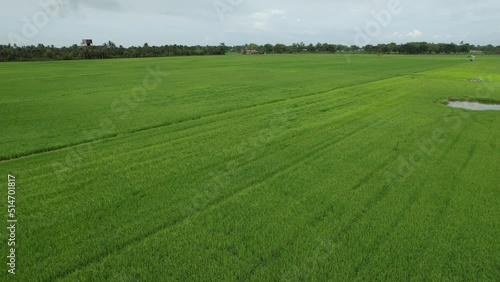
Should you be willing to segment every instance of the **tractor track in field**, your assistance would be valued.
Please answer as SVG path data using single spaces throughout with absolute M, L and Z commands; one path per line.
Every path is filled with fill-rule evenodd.
M 190 138 L 194 136 L 202 136 L 207 133 L 212 131 L 216 127 L 191 135 L 180 136 L 162 143 L 155 143 L 145 146 L 145 147 L 149 148 L 152 146 L 163 146 L 166 144 L 170 144 L 174 142 L 180 142 L 186 138 Z M 142 162 L 125 167 L 120 167 L 120 171 L 121 170 L 137 166 L 143 166 L 148 163 L 153 163 L 157 161 L 166 158 L 162 155 L 152 158 L 148 158 L 148 162 Z M 141 147 L 136 149 L 127 151 L 122 153 L 114 154 L 110 157 L 103 158 L 99 158 L 99 162 L 100 161 L 110 160 L 121 155 L 129 154 L 134 151 L 138 151 L 144 149 L 144 147 Z M 367 109 L 366 107 L 357 110 L 346 115 L 341 117 L 341 121 L 357 115 Z M 216 120 L 208 123 L 204 123 L 193 127 L 186 128 L 182 128 L 178 130 L 171 132 L 177 132 L 192 129 L 196 127 L 200 127 L 205 126 L 219 122 L 222 120 Z M 68 190 L 64 191 L 54 191 L 53 194 L 58 196 L 61 192 L 65 192 L 64 199 L 69 198 L 73 195 L 77 194 L 78 190 L 68 194 Z M 226 157 L 220 166 L 220 169 L 223 170 L 226 165 L 230 160 L 234 160 L 238 161 L 242 158 L 235 159 L 230 157 Z M 200 168 L 200 170 L 207 168 L 212 167 L 214 165 L 210 164 Z M 346 98 L 339 98 L 334 100 L 337 102 L 346 100 Z M 351 105 L 352 101 L 348 103 L 345 103 L 339 106 L 344 106 Z M 315 102 L 316 104 L 310 104 L 311 107 L 315 107 L 317 103 L 321 104 L 321 102 Z M 92 162 L 85 165 L 91 167 L 93 166 L 94 162 Z M 62 198 L 58 197 L 56 198 L 52 198 L 51 201 L 55 201 Z M 235 116 L 228 119 L 241 118 L 242 116 Z M 250 116 L 254 115 L 253 113 L 242 115 L 245 116 Z M 370 95 L 366 97 L 371 97 L 375 95 Z M 210 181 L 209 177 L 206 181 Z M 258 130 L 254 131 L 258 133 Z M 90 182 L 90 178 L 89 180 L 86 182 Z M 243 166 L 239 168 L 240 170 Z
M 381 170 L 389 165 L 394 156 L 398 154 L 394 153 L 385 159 L 379 166 L 368 173 L 359 181 L 351 187 L 351 190 L 356 190 L 365 184 L 369 180 L 373 178 L 376 172 Z M 313 221 L 309 222 L 308 225 L 312 227 L 316 226 L 327 218 L 328 213 L 333 209 L 333 205 L 329 205 L 314 217 Z M 343 234 L 352 228 L 355 223 L 360 221 L 364 214 L 365 214 L 380 201 L 384 197 L 382 197 L 374 203 L 368 210 L 362 209 L 354 219 L 348 223 L 344 231 L 339 232 L 339 236 L 334 238 L 340 237 L 340 234 Z M 253 268 L 252 269 L 250 275 L 246 276 L 247 280 L 261 267 L 264 266 L 267 261 L 268 260 L 264 260 Z M 282 247 L 277 249 L 272 252 L 275 253 L 281 253 L 280 251 L 287 245 L 292 243 L 294 240 L 288 240 Z M 339 242 L 336 239 L 335 242 Z
M 283 102 L 291 101 L 323 94 L 335 91 L 363 85 L 380 81 L 387 80 L 399 77 L 399 76 L 376 80 L 365 83 L 353 85 L 344 86 L 322 91 L 295 97 L 275 100 L 264 103 L 252 105 L 240 108 L 218 112 L 204 116 L 199 116 L 188 118 L 178 121 L 170 122 L 142 128 L 126 132 L 116 133 L 92 140 L 74 143 L 66 145 L 57 146 L 50 148 L 37 150 L 12 157 L 0 157 L 0 163 L 2 163 L 16 160 L 35 156 L 59 151 L 88 144 L 96 143 L 101 141 L 124 137 L 125 136 L 141 133 L 157 129 L 181 124 L 189 122 L 198 121 L 204 119 L 232 113 L 244 110 L 251 109 Z M 195 128 L 202 125 L 195 125 L 195 126 L 181 129 L 183 130 Z M 210 123 L 217 122 L 218 121 L 214 121 Z
M 264 175 L 263 180 L 256 181 L 245 187 L 227 196 L 220 199 L 203 209 L 198 211 L 192 216 L 197 216 L 210 210 L 216 208 L 243 193 L 260 185 L 269 179 L 282 174 L 298 166 L 302 163 L 316 157 L 329 148 L 372 126 L 376 126 L 378 123 L 374 122 L 351 132 L 347 135 L 335 140 L 330 140 L 316 144 L 308 154 L 303 158 L 298 158 L 291 166 L 284 165 Z M 232 113 L 268 105 L 310 97 L 335 91 L 391 79 L 407 76 L 408 75 L 400 75 L 359 84 L 347 86 L 291 98 L 283 99 L 236 109 L 204 116 L 184 120 L 179 122 L 149 127 L 126 133 L 82 143 L 47 151 L 10 159 L 2 160 L 0 158 L 0 163 L 52 152 L 101 141 L 104 140 L 118 138 L 134 134 L 139 134 L 147 131 L 179 124 L 208 118 L 229 113 Z M 165 230 L 185 221 L 190 216 L 188 216 L 154 229 L 139 238 L 134 238 L 120 245 L 117 250 L 109 254 L 88 259 L 82 266 L 76 269 L 66 271 L 60 275 L 56 273 L 56 279 L 64 279 L 74 273 L 87 268 L 105 260 L 114 255 L 121 252 L 129 246 L 136 244 L 148 239 Z M 372 171 L 366 175 L 356 184 L 352 187 L 353 191 L 359 188 L 375 175 L 376 171 Z M 347 225 L 346 230 L 349 231 L 353 224 L 360 221 L 366 212 L 363 211 L 366 209 L 361 209 L 361 217 L 355 216 L 352 222 Z M 195 125 L 191 127 L 184 128 L 177 130 L 180 131 L 194 128 L 217 122 L 218 121 L 211 121 L 209 122 Z M 375 200 L 371 207 L 374 207 L 384 196 L 382 196 L 379 200 Z M 389 187 L 385 193 L 385 197 L 392 189 Z M 385 192 L 381 190 L 376 196 Z M 378 167 L 383 167 L 388 164 L 383 164 Z M 233 117 L 224 118 L 227 118 L 222 120 L 232 119 Z M 176 139 L 182 139 L 187 137 L 181 137 Z M 328 205 L 327 210 L 332 208 Z M 398 226 L 394 224 L 394 229 Z M 457 143 L 456 139 L 453 144 Z
M 313 228 L 328 218 L 328 214 L 333 210 L 334 205 L 330 204 L 325 208 L 318 213 L 311 217 L 313 221 L 307 222 L 308 228 Z M 266 265 L 270 258 L 266 259 L 262 259 L 261 262 L 256 265 L 250 270 L 248 275 L 244 277 L 246 281 L 252 280 L 250 279 L 255 273 L 258 269 Z M 274 249 L 272 253 L 281 254 L 283 249 L 290 245 L 295 241 L 294 238 L 291 238 L 280 247 Z M 389 157 L 378 167 L 386 167 L 390 162 L 391 158 Z M 366 181 L 372 178 L 375 173 L 370 173 L 362 178 Z M 356 184 L 350 188 L 353 189 L 359 184 Z M 275 256 L 272 258 L 276 258 L 280 256 Z M 343 232 L 338 233 L 342 234 Z M 350 225 L 351 223 L 347 224 Z
M 202 213 L 207 212 L 212 209 L 222 205 L 237 196 L 253 188 L 257 187 L 264 182 L 271 178 L 282 174 L 308 160 L 316 157 L 328 148 L 337 144 L 363 131 L 380 122 L 375 122 L 368 125 L 362 126 L 360 128 L 352 130 L 349 134 L 343 136 L 335 140 L 329 140 L 316 145 L 308 152 L 306 157 L 301 157 L 287 165 L 278 168 L 264 175 L 262 179 L 243 188 L 244 189 L 239 189 L 233 193 L 219 199 L 215 202 L 208 205 L 204 208 L 195 212 L 191 215 L 181 217 L 175 221 L 157 227 L 137 237 L 122 243 L 111 253 L 108 252 L 105 256 L 98 255 L 81 264 L 76 268 L 62 272 L 53 277 L 49 278 L 52 280 L 57 280 L 65 278 L 80 270 L 82 270 L 102 261 L 132 245 L 137 244 L 156 235 L 157 234 L 188 220 L 192 217 L 197 216 Z
M 236 112 L 243 110 L 261 107 L 287 101 L 291 101 L 308 97 L 311 97 L 327 93 L 359 86 L 367 85 L 372 83 L 399 78 L 444 68 L 453 67 L 451 66 L 445 66 L 443 67 L 432 68 L 409 74 L 403 74 L 390 77 L 381 78 L 357 84 L 346 85 L 304 95 L 288 98 L 274 100 L 259 104 L 255 104 L 244 107 L 219 112 L 203 116 L 197 116 L 180 120 L 137 129 L 125 132 L 116 133 L 92 140 L 70 143 L 72 144 L 51 147 L 43 149 L 34 150 L 24 153 L 17 154 L 13 156 L 8 156 L 0 157 L 0 163 L 4 163 L 21 159 L 50 153 L 84 145 L 95 143 L 100 141 L 113 139 L 144 132 L 160 128 L 167 127 L 184 123 Z
M 192 215 L 187 215 L 167 224 L 162 225 L 139 237 L 127 241 L 117 247 L 117 249 L 110 254 L 109 253 L 103 257 L 99 255 L 92 258 L 87 262 L 74 269 L 59 274 L 53 279 L 63 279 L 78 271 L 89 267 L 117 253 L 131 245 L 139 243 L 165 230 L 173 227 L 188 220 L 192 217 L 197 216 L 202 213 L 221 205 L 227 202 L 233 198 L 261 184 L 267 180 L 278 175 L 282 174 L 308 160 L 316 157 L 329 148 L 373 126 L 383 124 L 383 121 L 376 121 L 367 125 L 363 125 L 357 128 L 351 130 L 346 134 L 341 137 L 334 140 L 328 140 L 315 145 L 306 155 L 306 157 L 299 157 L 289 165 L 279 167 L 263 176 L 261 180 L 249 184 L 246 188 L 238 189 L 231 194 L 215 200 L 216 202 L 207 204 L 207 206 L 200 210 L 195 211 Z
M 389 192 L 395 188 L 388 185 L 384 185 L 369 199 L 363 208 L 359 210 L 345 226 L 332 238 L 324 238 L 323 241 L 327 241 L 331 243 L 331 244 L 335 244 L 341 241 L 343 237 L 342 235 L 350 232 L 354 226 L 362 220 L 365 215 L 371 210 L 381 201 L 388 196 Z M 410 203 L 412 206 L 418 199 L 417 195 L 412 197 Z M 361 186 L 357 184 L 352 187 L 352 190 L 355 190 Z M 378 167 L 385 167 L 391 162 L 387 160 L 387 164 L 382 164 Z M 371 173 L 363 178 L 367 178 Z M 407 212 L 405 212 L 400 215 L 402 216 Z M 390 156 L 388 159 L 390 160 Z M 416 194 L 417 192 L 413 193 Z
M 191 138 L 194 136 L 203 136 L 217 128 L 216 126 L 210 128 L 194 134 L 186 135 L 179 136 L 166 142 L 158 142 L 139 147 L 134 149 L 111 155 L 113 156 L 102 158 L 104 157 L 99 158 L 100 162 L 108 160 L 111 162 L 113 159 L 123 155 L 127 155 L 133 152 L 139 151 L 145 148 L 149 148 L 158 146 L 165 146 L 165 144 L 171 144 L 175 142 L 180 142 L 186 139 Z M 192 129 L 198 127 L 206 126 L 214 124 L 218 122 L 225 121 L 232 119 L 256 115 L 253 113 L 242 115 L 237 116 L 224 120 L 215 120 L 210 122 L 197 125 L 193 127 L 179 129 L 171 132 L 178 132 Z M 126 169 L 137 166 L 143 166 L 149 163 L 153 163 L 161 159 L 165 159 L 165 156 L 160 155 L 153 158 L 148 158 L 148 161 L 130 165 L 125 167 L 120 167 L 120 170 Z M 340 120 L 344 120 L 357 115 L 361 112 L 365 111 L 366 107 L 358 110 L 347 115 L 342 116 Z M 231 157 L 226 157 L 220 166 L 221 171 L 227 163 L 232 160 L 238 161 L 242 158 L 235 159 Z M 211 164 L 209 164 L 204 167 L 200 167 L 200 171 L 214 166 Z M 92 167 L 95 162 L 90 162 L 84 166 Z M 350 105 L 353 103 L 351 102 L 337 106 L 345 106 Z M 345 100 L 345 98 L 334 99 L 337 102 Z M 76 192 L 69 195 L 63 196 L 67 198 L 79 191 L 74 191 Z M 57 190 L 54 194 L 61 194 Z M 311 104 L 311 107 L 317 104 Z M 254 133 L 259 131 L 260 130 L 255 130 Z M 50 171 L 48 174 L 52 174 Z M 46 175 L 47 173 L 45 173 L 42 175 Z M 211 179 L 207 179 L 208 182 Z M 82 169 L 84 168 L 82 165 Z
M 370 179 L 374 176 L 377 171 L 381 170 L 389 165 L 394 156 L 398 154 L 394 153 L 389 157 L 385 158 L 383 162 L 373 170 L 367 174 L 359 181 L 351 187 L 351 190 L 356 190 L 362 186 Z M 329 212 L 333 209 L 333 205 L 328 205 L 327 207 L 318 213 L 313 217 L 313 221 L 309 222 L 308 225 L 313 227 L 318 225 L 318 224 L 326 219 Z M 249 278 L 253 276 L 258 269 L 265 265 L 270 258 L 261 258 L 261 262 L 254 266 L 245 277 L 244 281 L 245 280 L 250 280 Z M 272 258 L 276 258 L 282 255 L 282 250 L 287 246 L 294 242 L 293 238 L 292 238 L 280 246 L 272 251 Z M 363 211 L 361 217 L 357 217 L 358 221 L 360 220 L 367 211 Z M 354 220 L 348 224 L 350 229 L 354 223 Z M 375 122 L 370 127 L 379 123 Z M 382 199 L 376 201 L 377 203 Z M 372 207 L 376 205 L 373 203 Z M 338 234 L 344 233 L 343 231 Z
M 392 154 L 391 157 L 386 158 L 382 163 L 365 176 L 359 180 L 357 184 L 355 184 L 352 188 L 352 190 L 357 190 L 365 184 L 370 179 L 379 171 L 380 171 L 388 165 L 392 159 Z M 396 155 L 398 154 L 393 154 Z
M 174 142 L 179 142 L 185 139 L 191 138 L 194 136 L 202 136 L 212 131 L 214 129 L 210 129 L 202 132 L 191 135 L 187 135 L 183 136 L 173 139 L 166 141 L 168 142 L 159 143 L 152 145 L 148 146 L 148 148 L 151 146 L 163 146 L 166 144 L 170 144 Z M 357 115 L 367 109 L 365 107 L 342 117 L 340 120 L 343 120 Z M 237 161 L 241 158 L 226 157 L 221 165 L 221 168 L 225 166 L 227 162 L 233 160 Z M 113 155 L 113 159 L 117 156 L 122 155 L 129 154 L 130 152 L 139 150 L 144 148 L 136 149 L 117 155 Z M 355 102 L 342 103 L 344 104 L 337 105 L 337 107 L 342 107 L 351 105 Z M 204 124 L 197 126 L 197 127 L 205 125 L 214 123 L 221 122 L 221 120 L 217 120 L 212 122 Z M 202 170 L 206 168 L 212 167 L 214 165 L 210 164 L 200 168 Z M 262 130 L 256 130 L 252 133 L 260 132 Z M 131 166 L 138 166 L 139 164 L 135 164 Z M 236 118 L 240 118 L 243 116 L 233 117 Z M 252 135 L 248 136 L 251 140 Z M 337 102 L 344 99 L 338 99 Z M 254 114 L 250 114 L 247 116 L 251 116 Z M 187 129 L 191 129 L 195 127 L 191 127 Z M 186 129 L 182 129 L 178 131 L 184 130 L 188 130 Z M 157 159 L 149 159 L 152 161 Z M 141 167 L 144 163 L 140 163 Z M 372 97 L 371 95 L 367 97 Z M 235 148 L 232 149 L 236 150 Z
M 316 226 L 321 222 L 327 218 L 327 214 L 333 209 L 333 205 L 331 204 L 325 208 L 318 213 L 312 216 L 312 221 L 308 222 L 308 226 L 312 227 Z M 245 276 L 243 280 L 248 281 L 250 277 L 252 277 L 258 269 L 265 265 L 269 259 L 263 258 L 256 266 L 255 264 L 246 276 Z M 282 250 L 289 244 L 293 243 L 293 237 L 281 246 L 271 251 L 274 254 L 282 254 Z M 390 163 L 391 158 L 387 158 L 383 163 L 384 167 Z M 328 146 L 320 151 L 313 153 L 316 155 L 320 154 L 323 151 L 328 148 Z M 363 130 L 379 123 L 376 122 L 371 125 L 363 128 Z M 274 255 L 274 259 L 275 258 L 280 256 Z M 309 157 L 305 158 L 309 160 Z M 373 176 L 375 174 L 369 174 Z M 295 165 L 290 166 L 294 167 Z M 340 142 L 344 140 L 338 141 Z
M 459 132 L 457 133 L 455 138 L 452 141 L 445 149 L 441 155 L 441 159 L 446 155 L 453 149 L 460 139 L 462 139 L 461 136 L 466 132 L 463 127 L 461 127 Z
M 383 124 L 383 121 L 377 121 L 369 124 L 361 126 L 350 131 L 341 137 L 334 140 L 328 140 L 315 145 L 312 149 L 307 152 L 306 157 L 299 157 L 288 165 L 279 167 L 273 171 L 268 173 L 260 180 L 250 184 L 242 189 L 238 189 L 231 194 L 218 199 L 213 203 L 208 204 L 207 206 L 200 210 L 195 211 L 192 215 L 188 215 L 170 223 L 162 225 L 139 237 L 127 241 L 122 244 L 113 252 L 104 256 L 97 256 L 89 260 L 90 261 L 72 270 L 69 270 L 54 277 L 54 280 L 63 279 L 80 270 L 86 269 L 92 265 L 96 264 L 132 245 L 139 243 L 165 230 L 187 221 L 192 217 L 194 217 L 224 204 L 225 203 L 247 191 L 258 186 L 271 178 L 284 173 L 298 166 L 302 163 L 308 160 L 313 159 L 329 148 L 355 135 L 360 133 L 369 128 L 376 125 Z M 357 220 L 361 219 L 366 211 L 364 208 L 359 217 L 356 217 Z M 349 230 L 355 222 L 351 222 L 348 226 Z
M 409 203 L 403 209 L 398 215 L 397 218 L 402 218 L 415 204 L 419 197 L 422 191 L 414 189 L 411 194 Z M 434 162 L 442 162 L 444 157 L 451 151 L 465 130 L 458 133 L 456 138 L 443 150 L 441 155 L 439 159 Z M 445 200 L 445 204 L 441 206 L 438 213 L 433 217 L 439 220 L 441 224 L 444 220 L 441 216 L 448 208 L 451 201 L 450 192 L 448 192 Z M 372 257 L 364 257 L 360 263 L 354 268 L 355 270 L 356 277 L 359 277 L 360 273 L 362 267 L 367 265 L 371 261 Z M 458 175 L 464 170 L 470 161 L 471 154 L 469 154 L 464 162 L 461 166 Z M 379 249 L 382 242 L 382 235 L 379 235 L 375 241 L 373 249 Z M 399 225 L 399 221 L 395 221 L 391 226 L 390 230 L 394 230 Z M 428 245 L 424 246 L 422 245 L 419 249 L 423 250 L 428 249 Z M 470 153 L 475 151 L 475 145 L 473 145 L 469 152 Z M 387 241 L 389 237 L 385 237 L 385 241 Z
M 401 209 L 394 218 L 392 222 L 389 227 L 383 232 L 377 236 L 373 242 L 368 248 L 371 252 L 364 252 L 367 253 L 377 253 L 375 251 L 380 249 L 381 245 L 388 240 L 393 232 L 401 223 L 403 219 L 408 213 L 411 209 L 416 203 L 420 197 L 421 191 L 416 189 L 414 189 L 411 193 L 407 204 L 403 207 Z M 363 267 L 367 265 L 374 257 L 365 255 L 357 265 L 353 267 L 355 277 L 358 278 Z
M 442 216 L 450 207 L 450 203 L 452 202 L 452 196 L 454 195 L 454 191 L 450 190 L 447 190 L 447 193 L 444 194 L 446 197 L 443 202 L 440 206 L 437 213 L 435 213 L 433 218 L 435 223 L 432 230 L 426 233 L 426 237 L 430 240 L 434 239 L 434 235 L 438 229 L 439 230 L 441 225 L 446 222 L 446 217 Z M 457 136 L 442 152 L 441 156 L 434 163 L 444 163 L 444 157 L 452 150 L 458 139 L 461 139 L 461 137 L 466 130 L 461 130 L 457 135 Z M 421 242 L 417 249 L 423 254 L 431 247 L 429 243 L 423 243 L 429 241 L 425 240 L 421 240 Z M 463 163 L 460 167 L 460 169 L 457 173 L 457 175 L 462 175 L 462 172 L 466 169 L 468 164 L 470 163 L 470 159 L 466 158 Z M 458 234 L 454 237 L 459 236 Z
M 464 170 L 468 165 L 472 159 L 474 155 L 477 148 L 477 144 L 472 144 L 468 151 L 465 162 L 463 164 L 461 167 L 461 171 Z M 460 175 L 461 172 L 458 174 Z

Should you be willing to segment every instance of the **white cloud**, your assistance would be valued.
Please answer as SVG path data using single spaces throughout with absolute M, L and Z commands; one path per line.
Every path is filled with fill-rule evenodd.
M 414 29 L 414 30 L 408 33 L 407 36 L 410 37 L 414 38 L 418 38 L 423 36 L 423 32 L 419 31 L 418 29 Z
M 260 12 L 258 12 L 254 13 L 252 17 L 258 19 L 269 19 L 273 17 L 274 16 L 282 16 L 286 15 L 286 12 L 284 10 L 272 9 L 271 10 L 267 10 Z
M 393 31 L 392 36 L 399 39 L 408 38 L 415 38 L 422 37 L 424 33 L 417 29 L 413 29 L 415 30 L 409 32 L 406 34 L 405 34 L 398 32 L 394 32 Z

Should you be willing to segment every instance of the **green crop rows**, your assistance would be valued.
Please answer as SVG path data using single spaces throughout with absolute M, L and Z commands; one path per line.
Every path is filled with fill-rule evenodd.
M 6 188 L 8 173 L 17 177 L 17 275 L 9 278 L 5 264 L 0 279 L 22 281 L 348 281 L 360 280 L 427 281 L 498 281 L 500 274 L 500 111 L 479 112 L 449 108 L 443 102 L 450 98 L 500 101 L 500 57 L 479 56 L 477 63 L 469 63 L 464 56 L 267 55 L 259 56 L 191 57 L 64 62 L 0 63 L 0 172 Z M 2 255 L 6 264 L 8 229 L 1 227 Z M 0 206 L 7 228 L 7 194 L 5 187 Z M 470 78 L 483 78 L 484 82 L 471 82 Z

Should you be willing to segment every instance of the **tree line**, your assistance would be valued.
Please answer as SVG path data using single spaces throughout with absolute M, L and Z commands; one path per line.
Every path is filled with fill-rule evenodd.
M 99 46 L 89 46 L 83 47 L 76 45 L 65 47 L 48 46 L 41 44 L 33 46 L 0 45 L 0 62 L 15 61 L 65 60 L 96 59 L 125 58 L 153 57 L 184 56 L 223 55 L 229 52 L 245 54 L 248 50 L 254 50 L 261 54 L 282 54 L 305 53 L 371 53 L 380 55 L 387 54 L 467 54 L 471 53 L 500 54 L 500 46 L 487 45 L 483 46 L 464 43 L 457 44 L 453 43 L 440 43 L 412 42 L 401 44 L 394 43 L 363 46 L 321 43 L 307 45 L 302 42 L 289 45 L 281 44 L 271 44 L 259 45 L 254 43 L 235 46 L 227 46 L 223 43 L 217 46 L 194 46 L 176 45 L 150 46 L 146 43 L 142 46 L 123 47 L 109 41 Z
M 110 41 L 99 46 L 80 46 L 75 44 L 70 47 L 64 47 L 46 46 L 42 44 L 35 46 L 25 46 L 19 47 L 15 45 L 0 45 L 0 61 L 29 61 L 52 60 L 70 60 L 93 59 L 128 58 L 153 57 L 182 56 L 224 55 L 228 50 L 224 44 L 217 46 L 190 46 L 178 45 L 150 46 L 146 43 L 142 46 L 134 46 L 126 48 L 122 46 L 118 46 Z
M 237 53 L 244 53 L 248 50 L 255 50 L 262 54 L 277 53 L 277 54 L 288 53 L 298 53 L 302 52 L 313 53 L 343 53 L 347 52 L 354 53 L 393 54 L 467 54 L 473 52 L 488 54 L 500 54 L 500 46 L 486 45 L 487 46 L 473 45 L 461 42 L 460 44 L 450 43 L 438 43 L 416 42 L 411 42 L 399 45 L 395 43 L 362 46 L 350 45 L 352 46 L 323 43 L 311 44 L 307 45 L 302 42 L 300 43 L 295 43 L 289 46 L 282 44 L 270 45 L 272 44 L 258 45 L 253 43 L 242 46 L 236 46 L 231 49 Z

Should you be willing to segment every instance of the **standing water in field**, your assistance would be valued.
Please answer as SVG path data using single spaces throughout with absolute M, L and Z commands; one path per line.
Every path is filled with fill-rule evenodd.
M 454 101 L 450 101 L 447 105 L 455 108 L 459 108 L 472 110 L 481 111 L 495 110 L 500 111 L 500 104 L 487 104 L 476 102 L 466 102 Z

